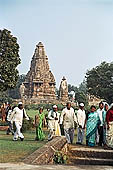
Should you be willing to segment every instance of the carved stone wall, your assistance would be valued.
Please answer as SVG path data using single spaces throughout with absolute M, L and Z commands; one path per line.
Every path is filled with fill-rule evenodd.
M 28 97 L 26 98 L 41 100 L 54 100 L 56 99 L 55 86 L 55 80 L 54 76 L 50 70 L 48 60 L 48 58 L 45 53 L 44 46 L 40 41 L 36 47 L 35 52 L 32 59 L 31 63 L 30 70 L 27 74 L 24 84 L 25 86 L 25 90 L 24 88 L 25 93 L 24 96 Z

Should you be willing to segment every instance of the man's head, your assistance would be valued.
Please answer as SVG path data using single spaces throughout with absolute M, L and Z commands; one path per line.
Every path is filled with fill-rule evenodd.
M 109 106 L 108 103 L 105 103 L 104 106 L 105 111 L 108 111 L 109 110 Z
M 22 110 L 23 108 L 23 103 L 21 102 L 18 103 L 18 108 Z
M 82 111 L 84 108 L 84 103 L 80 103 L 79 106 Z
M 104 107 L 104 103 L 102 102 L 99 103 L 99 108 L 102 110 Z
M 96 108 L 93 104 L 90 109 L 93 114 L 96 110 Z
M 39 110 L 40 115 L 43 111 L 43 108 L 41 106 L 39 109 Z
M 57 105 L 53 105 L 53 111 L 56 112 L 57 112 L 57 109 L 58 111 Z
M 67 106 L 66 104 L 68 110 L 70 110 L 71 106 L 71 102 L 67 102 Z

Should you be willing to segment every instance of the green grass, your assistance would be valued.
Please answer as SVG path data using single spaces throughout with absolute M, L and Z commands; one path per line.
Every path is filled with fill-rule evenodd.
M 38 110 L 34 110 L 30 109 L 31 110 L 26 110 L 28 116 L 33 117 L 31 118 L 35 119 L 35 115 L 36 115 L 40 112 Z M 47 110 L 44 110 L 44 113 L 47 114 L 48 113 Z
M 45 144 L 47 143 L 47 137 L 48 133 L 47 129 L 45 132 L 46 136 L 46 139 L 43 141 L 35 141 L 35 129 L 28 131 L 24 133 L 25 138 L 24 141 L 21 142 L 20 140 L 16 141 L 13 141 L 13 136 L 11 135 L 6 135 L 6 132 L 4 131 L 0 131 L 0 163 L 15 162 L 20 162 L 29 155 L 36 150 L 41 147 Z M 29 109 L 31 110 L 26 110 L 28 115 L 34 119 L 36 114 L 38 114 L 38 110 L 33 110 Z M 75 130 L 74 145 L 76 142 L 77 134 L 77 130 Z M 45 111 L 44 109 L 45 114 L 47 113 L 46 109 Z M 84 145 L 85 143 L 85 137 L 84 139 Z
M 6 132 L 4 131 L 0 131 L 0 163 L 15 162 L 19 162 L 23 160 L 25 158 L 30 154 L 47 143 L 47 139 L 44 141 L 35 141 L 35 130 L 30 131 L 25 133 L 24 132 L 25 140 L 21 142 L 20 140 L 16 141 L 12 141 L 13 137 L 12 135 L 6 135 Z M 45 132 L 46 134 L 47 137 L 47 132 Z

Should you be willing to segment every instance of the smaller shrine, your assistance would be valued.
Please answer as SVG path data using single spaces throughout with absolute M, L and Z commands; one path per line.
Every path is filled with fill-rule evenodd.
M 59 93 L 59 100 L 63 102 L 67 102 L 69 100 L 68 95 L 68 86 L 67 81 L 65 77 L 63 77 L 60 84 Z

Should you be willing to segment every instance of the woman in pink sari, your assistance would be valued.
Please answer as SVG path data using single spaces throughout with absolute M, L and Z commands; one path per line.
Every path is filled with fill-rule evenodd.
M 106 118 L 107 126 L 106 139 L 106 145 L 111 148 L 113 148 L 113 103 L 112 103 L 109 110 L 107 111 Z

